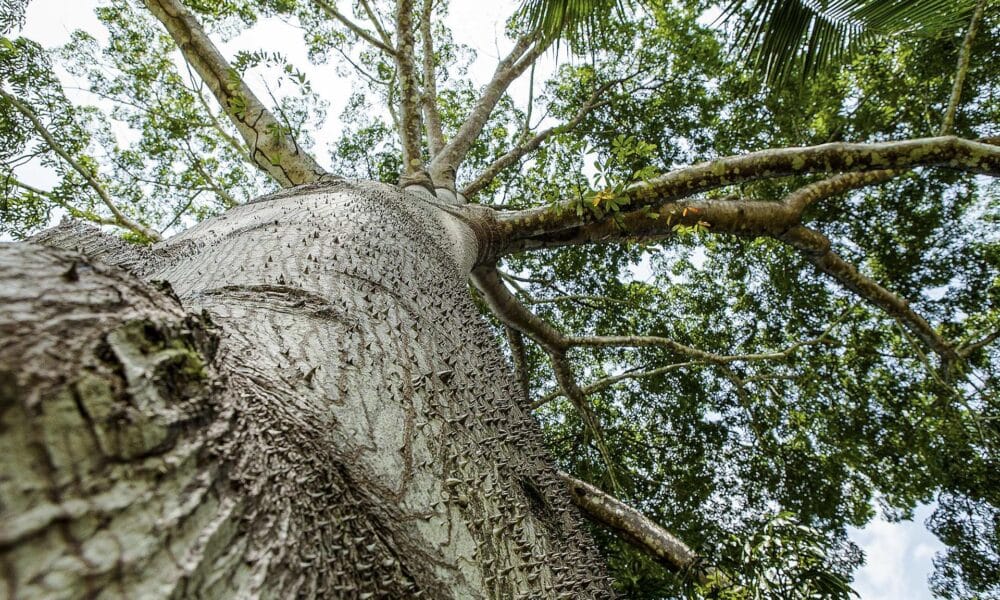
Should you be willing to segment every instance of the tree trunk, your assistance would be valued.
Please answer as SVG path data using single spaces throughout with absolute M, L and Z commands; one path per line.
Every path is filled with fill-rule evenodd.
M 12 598 L 291 598 L 604 598 L 612 595 L 596 553 L 547 454 L 517 382 L 468 296 L 467 277 L 482 242 L 464 220 L 388 185 L 336 183 L 293 189 L 241 206 L 144 252 L 73 225 L 42 234 L 42 242 L 83 253 L 27 244 L 0 247 L 0 453 L 0 552 L 4 594 Z

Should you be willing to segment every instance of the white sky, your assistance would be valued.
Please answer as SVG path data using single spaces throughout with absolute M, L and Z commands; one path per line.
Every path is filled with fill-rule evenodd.
M 891 523 L 878 518 L 862 530 L 851 529 L 850 536 L 865 552 L 868 562 L 856 575 L 854 586 L 862 600 L 929 600 L 931 596 L 927 588 L 927 578 L 932 570 L 932 556 L 943 548 L 939 541 L 923 527 L 923 521 L 931 515 L 932 507 L 926 506 L 919 508 L 913 522 Z M 330 103 L 327 122 L 322 131 L 315 132 L 317 159 L 326 163 L 326 147 L 340 129 L 339 116 L 350 92 L 350 82 L 337 77 L 331 66 L 311 67 L 306 59 L 305 49 L 298 32 L 292 27 L 271 19 L 221 47 L 229 55 L 238 50 L 263 48 L 282 52 L 299 68 L 307 72 L 317 93 Z M 457 42 L 475 48 L 478 58 L 469 73 L 477 83 L 485 83 L 489 78 L 501 53 L 509 49 L 511 44 L 503 37 L 504 21 L 518 3 L 512 0 L 453 0 L 448 21 Z M 106 35 L 93 13 L 97 0 L 32 0 L 28 9 L 26 25 L 21 34 L 49 47 L 65 43 L 73 29 L 83 29 L 103 40 Z M 511 87 L 513 97 L 523 104 L 527 97 L 527 78 L 523 77 Z M 553 67 L 552 56 L 546 56 L 537 70 L 535 82 L 542 82 Z M 24 174 L 33 183 L 44 185 L 44 172 Z

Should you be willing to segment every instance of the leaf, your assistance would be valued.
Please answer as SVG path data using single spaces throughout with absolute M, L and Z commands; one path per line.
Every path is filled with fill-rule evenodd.
M 963 27 L 976 0 L 754 0 L 749 3 L 739 0 L 732 0 L 724 10 L 720 20 L 738 23 L 734 49 L 746 56 L 749 63 L 762 74 L 769 85 L 781 85 L 797 70 L 802 80 L 811 77 L 827 66 L 842 60 L 862 43 L 875 37 L 910 33 L 930 35 Z
M 631 0 L 524 0 L 514 16 L 515 21 L 521 23 L 530 31 L 536 31 L 546 38 L 582 42 L 589 46 L 615 17 L 624 18 L 626 5 L 631 5 Z

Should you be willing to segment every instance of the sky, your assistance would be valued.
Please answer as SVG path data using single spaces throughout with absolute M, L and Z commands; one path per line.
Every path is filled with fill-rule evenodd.
M 944 547 L 922 524 L 932 513 L 932 506 L 922 506 L 916 511 L 914 520 L 894 523 L 878 518 L 862 529 L 850 529 L 850 537 L 865 552 L 867 564 L 855 574 L 854 588 L 863 600 L 928 600 L 932 597 L 927 588 L 927 579 L 932 570 L 932 557 Z M 298 30 L 291 26 L 275 21 L 269 21 L 220 46 L 229 57 L 238 50 L 262 48 L 282 51 L 298 67 L 307 72 L 315 90 L 330 103 L 327 122 L 323 129 L 316 132 L 318 158 L 324 162 L 326 144 L 333 140 L 340 128 L 338 119 L 349 94 L 350 82 L 337 76 L 329 66 L 310 67 Z M 469 73 L 480 85 L 488 80 L 498 59 L 512 44 L 503 36 L 504 22 L 518 3 L 510 0 L 453 0 L 448 21 L 456 41 L 477 50 L 477 58 Z M 98 0 L 33 0 L 29 5 L 25 27 L 20 33 L 50 48 L 65 43 L 74 29 L 83 29 L 104 40 L 103 29 L 92 13 Z M 510 88 L 514 99 L 524 104 L 528 95 L 527 77 L 523 77 Z M 541 82 L 554 66 L 554 56 L 543 57 L 536 71 L 537 80 Z M 43 187 L 47 175 L 40 169 L 26 177 L 30 182 Z

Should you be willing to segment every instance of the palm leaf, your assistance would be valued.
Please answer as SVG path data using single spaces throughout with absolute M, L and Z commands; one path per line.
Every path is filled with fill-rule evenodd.
M 749 0 L 731 0 L 720 19 L 737 22 L 736 46 L 753 66 L 763 73 L 769 84 L 780 84 L 797 70 L 803 79 L 813 75 L 826 66 L 840 61 L 860 44 L 874 37 L 907 33 L 930 35 L 962 27 L 974 7 L 975 0 Z
M 515 15 L 515 20 L 521 23 L 531 31 L 537 31 L 542 35 L 549 38 L 588 42 L 595 39 L 604 26 L 614 17 L 624 15 L 626 4 L 632 5 L 630 0 L 524 0 Z

